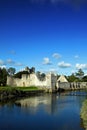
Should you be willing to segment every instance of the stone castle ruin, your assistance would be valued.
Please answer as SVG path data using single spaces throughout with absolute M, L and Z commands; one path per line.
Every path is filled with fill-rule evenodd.
M 42 73 L 42 75 L 39 71 L 39 73 L 35 73 L 35 69 L 33 67 L 32 69 L 26 68 L 25 70 L 29 72 L 30 73 L 22 74 L 20 78 L 16 78 L 11 76 L 7 76 L 7 84 L 8 86 L 21 87 L 25 87 L 34 86 L 38 87 L 42 89 L 44 89 L 50 92 L 54 92 L 61 88 L 62 89 L 66 90 L 81 89 L 87 88 L 87 82 L 79 82 L 81 83 L 73 82 L 72 83 L 68 82 L 64 75 L 61 75 L 57 80 L 57 75 L 50 72 L 46 74 Z
M 45 74 L 41 79 L 41 77 L 40 73 L 38 77 L 37 73 L 33 72 L 33 73 L 26 74 L 22 74 L 21 78 L 15 78 L 11 76 L 7 76 L 7 85 L 10 86 L 16 86 L 17 87 L 18 86 L 23 87 L 36 86 L 43 89 L 48 89 L 50 91 L 55 91 L 56 87 L 57 83 L 56 85 L 57 80 L 57 76 L 55 74 L 51 73 Z

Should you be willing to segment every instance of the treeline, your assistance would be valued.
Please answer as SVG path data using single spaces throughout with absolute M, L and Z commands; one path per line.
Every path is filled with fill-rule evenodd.
M 32 68 L 26 67 L 25 70 L 21 71 L 20 71 L 16 73 L 16 69 L 12 67 L 11 67 L 7 69 L 5 68 L 0 68 L 0 86 L 6 86 L 7 78 L 8 74 L 10 76 L 12 76 L 16 78 L 21 78 L 22 76 L 22 74 L 30 74 L 35 73 L 35 69 L 33 66 Z M 65 74 L 66 79 L 70 82 L 87 82 L 87 75 L 85 76 L 84 77 L 84 73 L 82 69 L 80 69 L 75 73 L 74 73 L 69 76 L 66 76 Z M 43 73 L 39 73 L 41 72 L 37 71 L 36 74 L 38 78 L 42 81 L 44 81 L 46 77 L 47 76 Z M 57 77 L 58 79 L 60 75 L 57 75 Z
M 66 77 L 69 82 L 87 82 L 87 74 L 85 77 L 83 70 L 81 69 L 80 68 L 77 72 L 73 73 L 69 76 Z

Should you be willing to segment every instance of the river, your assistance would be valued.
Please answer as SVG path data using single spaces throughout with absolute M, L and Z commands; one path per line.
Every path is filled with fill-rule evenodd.
M 42 95 L 25 98 L 18 100 L 5 103 L 0 103 L 0 130 L 84 130 L 84 128 L 82 126 L 82 122 L 80 118 L 80 111 L 82 104 L 85 98 L 86 100 L 86 95 L 80 95 L 79 93 L 79 96 L 75 95 L 69 95 L 65 96 L 60 94 L 42 94 Z M 74 91 L 73 93 L 75 93 Z

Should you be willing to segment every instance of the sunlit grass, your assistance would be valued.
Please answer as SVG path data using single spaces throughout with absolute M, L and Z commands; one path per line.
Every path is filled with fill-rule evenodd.
M 0 91 L 6 91 L 4 90 L 9 91 L 17 90 L 24 91 L 28 91 L 41 90 L 39 88 L 35 86 L 25 87 L 14 87 L 6 86 L 2 86 L 4 87 L 0 87 Z
M 81 116 L 81 117 L 83 121 L 84 128 L 87 129 L 87 98 L 83 103 L 81 110 L 81 114 L 80 112 Z

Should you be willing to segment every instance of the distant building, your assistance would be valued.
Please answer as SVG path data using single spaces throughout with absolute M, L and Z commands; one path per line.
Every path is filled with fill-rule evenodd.
M 68 81 L 65 77 L 64 75 L 61 75 L 58 79 L 57 81 L 60 82 L 68 82 Z

